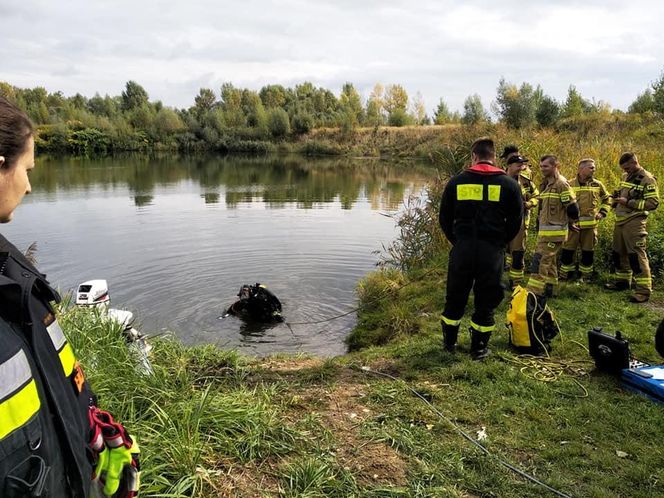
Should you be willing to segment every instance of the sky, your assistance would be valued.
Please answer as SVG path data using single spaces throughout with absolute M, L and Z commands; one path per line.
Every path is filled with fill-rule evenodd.
M 564 101 L 569 86 L 574 84 L 584 97 L 608 102 L 613 108 L 626 109 L 664 70 L 664 2 L 657 0 L 516 1 L 452 0 L 326 0 L 322 1 L 206 0 L 173 1 L 139 0 L 78 0 L 55 2 L 51 0 L 0 0 L 0 80 L 22 88 L 41 86 L 52 92 L 120 95 L 127 80 L 138 81 L 147 91 L 151 100 L 160 100 L 166 105 L 180 108 L 191 106 L 200 87 L 212 88 L 218 95 L 222 82 L 256 90 L 267 84 L 295 85 L 307 81 L 339 93 L 344 82 L 352 82 L 365 99 L 375 84 L 402 84 L 413 98 L 419 91 L 430 113 L 442 98 L 452 110 L 462 110 L 465 97 L 477 93 L 489 109 L 501 77 L 512 83 L 540 84 L 547 94 Z

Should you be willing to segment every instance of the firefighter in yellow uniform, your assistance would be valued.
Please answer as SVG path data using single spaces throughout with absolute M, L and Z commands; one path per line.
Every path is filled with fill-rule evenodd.
M 568 225 L 574 230 L 579 230 L 577 225 L 579 212 L 574 193 L 566 179 L 559 172 L 560 163 L 554 155 L 544 155 L 540 161 L 540 167 L 543 177 L 543 182 L 540 188 L 540 204 L 538 216 L 538 231 L 537 244 L 531 267 L 531 275 L 528 281 L 527 288 L 538 296 L 549 297 L 553 295 L 553 290 L 558 281 L 557 276 L 557 256 L 568 235 Z
M 613 262 L 615 269 L 615 281 L 607 284 L 606 287 L 613 290 L 620 290 L 629 289 L 633 277 L 636 284 L 634 294 L 630 297 L 630 301 L 640 303 L 648 301 L 652 291 L 651 274 L 646 249 L 647 236 L 646 221 L 649 211 L 656 209 L 659 204 L 659 197 L 656 179 L 647 171 L 640 166 L 636 154 L 627 151 L 619 158 L 619 165 L 624 172 L 620 186 L 614 195 L 613 204 L 615 209 L 616 221 L 613 242 Z
M 527 234 L 527 229 L 530 218 L 529 214 L 531 210 L 537 207 L 539 191 L 532 180 L 524 173 L 528 160 L 522 156 L 516 155 L 511 155 L 507 160 L 507 175 L 515 179 L 520 186 L 523 201 L 524 211 L 524 220 L 520 230 L 516 237 L 508 244 L 508 249 L 506 253 L 506 261 L 509 271 L 509 279 L 510 287 L 520 284 L 524 277 L 524 258 L 526 246 Z
M 594 261 L 594 249 L 597 242 L 597 228 L 599 221 L 606 217 L 611 206 L 611 198 L 603 183 L 593 177 L 596 168 L 595 161 L 589 158 L 579 161 L 577 177 L 569 184 L 575 194 L 579 210 L 579 232 L 570 232 L 567 240 L 563 245 L 561 253 L 561 265 L 559 278 L 564 281 L 572 277 L 576 269 L 575 261 L 578 248 L 582 251 L 578 267 L 582 278 L 587 281 L 592 276 Z

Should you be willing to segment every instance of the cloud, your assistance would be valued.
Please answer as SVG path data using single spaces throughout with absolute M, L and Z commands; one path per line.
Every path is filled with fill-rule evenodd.
M 338 92 L 344 82 L 350 81 L 367 94 L 376 82 L 403 84 L 412 96 L 419 90 L 431 110 L 442 96 L 452 108 L 460 109 L 467 94 L 479 93 L 488 108 L 500 77 L 516 83 L 541 84 L 546 92 L 561 100 L 572 83 L 587 97 L 610 102 L 615 107 L 624 108 L 659 75 L 663 66 L 664 33 L 659 28 L 659 20 L 664 18 L 664 4 L 653 0 L 629 2 L 589 0 L 580 5 L 570 0 L 505 1 L 497 3 L 486 0 L 356 1 L 346 0 L 309 2 L 304 0 L 223 2 L 208 0 L 185 2 L 146 1 L 50 2 L 43 0 L 24 0 L 19 4 L 4 8 L 3 42 L 0 46 L 0 78 L 20 87 L 42 86 L 69 94 L 119 94 L 128 79 L 136 80 L 146 88 L 152 98 L 177 107 L 189 106 L 201 85 L 217 89 L 225 81 L 255 89 L 272 82 L 290 85 L 306 80 Z

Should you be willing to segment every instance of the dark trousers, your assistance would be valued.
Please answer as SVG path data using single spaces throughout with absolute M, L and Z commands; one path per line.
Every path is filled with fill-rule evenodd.
M 503 266 L 504 250 L 502 246 L 498 246 L 482 240 L 471 239 L 469 240 L 460 240 L 452 247 L 448 264 L 448 271 L 446 295 L 446 302 L 443 314 L 443 320 L 449 324 L 460 321 L 464 313 L 471 289 L 474 294 L 474 310 L 471 320 L 471 326 L 483 332 L 490 332 L 495 327 L 494 312 L 504 297 L 504 290 L 501 284 Z

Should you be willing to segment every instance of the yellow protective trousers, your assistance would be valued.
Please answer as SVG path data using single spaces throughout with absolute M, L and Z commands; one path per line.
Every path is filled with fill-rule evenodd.
M 616 224 L 614 229 L 613 246 L 613 262 L 615 269 L 615 280 L 626 282 L 630 287 L 633 278 L 635 285 L 635 294 L 650 296 L 652 289 L 652 280 L 648 257 L 646 252 L 647 242 L 646 217 L 635 217 L 620 225 Z

